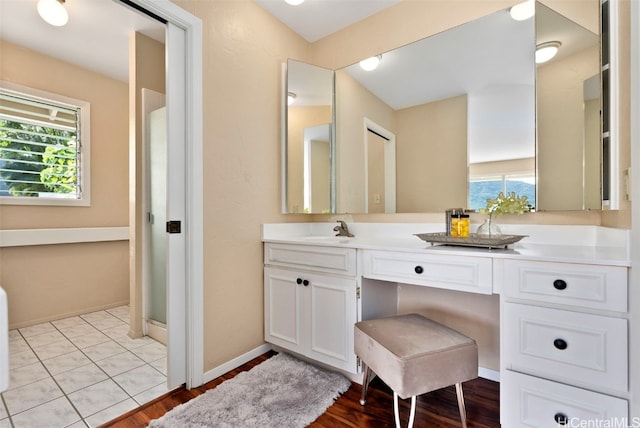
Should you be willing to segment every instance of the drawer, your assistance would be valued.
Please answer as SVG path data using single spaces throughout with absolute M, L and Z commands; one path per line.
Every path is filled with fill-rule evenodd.
M 556 428 L 563 426 L 555 421 L 565 417 L 567 422 L 564 426 L 579 427 L 603 427 L 626 426 L 628 415 L 628 402 L 622 399 L 510 371 L 503 371 L 501 375 L 501 426 L 510 428 L 521 427 L 546 428 Z
M 627 291 L 628 275 L 626 267 L 591 265 L 579 264 L 504 260 L 504 283 L 502 293 L 508 297 L 587 308 L 627 312 Z
M 343 248 L 322 246 L 267 243 L 264 248 L 264 260 L 265 264 L 323 272 L 354 276 L 356 275 L 356 250 L 353 248 Z
M 507 368 L 524 372 L 579 386 L 623 393 L 628 390 L 627 335 L 627 320 L 623 319 L 512 303 L 503 303 L 503 319 L 501 323 L 503 339 L 503 354 Z
M 364 251 L 363 258 L 363 276 L 368 278 L 448 289 L 487 294 L 492 294 L 492 258 L 445 255 L 427 255 L 421 254 L 381 251 Z

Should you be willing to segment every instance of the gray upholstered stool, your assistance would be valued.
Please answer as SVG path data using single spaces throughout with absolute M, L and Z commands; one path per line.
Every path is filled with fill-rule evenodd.
M 378 375 L 394 392 L 394 410 L 396 427 L 399 428 L 398 397 L 405 398 L 412 397 L 409 426 L 413 426 L 416 396 L 428 392 L 455 384 L 462 426 L 466 428 L 466 413 L 461 383 L 477 377 L 478 363 L 478 354 L 476 342 L 454 330 L 418 314 L 408 314 L 399 316 L 363 321 L 355 324 L 355 352 L 364 365 L 363 390 L 361 404 L 365 404 L 368 385 L 372 377 Z

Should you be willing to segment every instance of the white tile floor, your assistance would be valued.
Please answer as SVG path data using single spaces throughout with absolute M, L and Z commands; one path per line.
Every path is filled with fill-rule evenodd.
M 21 427 L 35 428 L 96 427 L 167 392 L 166 383 L 166 347 L 150 338 L 130 339 L 128 335 L 129 306 L 123 306 L 116 308 L 87 314 L 10 331 L 10 388 L 1 394 L 0 411 L 0 428 Z

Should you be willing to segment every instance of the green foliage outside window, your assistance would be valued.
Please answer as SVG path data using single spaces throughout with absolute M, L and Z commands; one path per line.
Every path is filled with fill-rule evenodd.
M 2 119 L 0 123 L 0 180 L 11 195 L 25 197 L 36 197 L 43 193 L 55 193 L 68 194 L 77 192 L 76 137 L 76 133 L 50 127 L 16 122 Z

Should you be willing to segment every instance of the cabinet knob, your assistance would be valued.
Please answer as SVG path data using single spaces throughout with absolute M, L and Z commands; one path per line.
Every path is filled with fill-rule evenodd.
M 302 281 L 302 282 L 304 286 L 308 286 L 309 285 L 309 281 L 305 279 L 305 280 Z
M 568 345 L 566 341 L 564 339 L 558 338 L 559 339 L 555 339 L 553 343 L 555 348 L 560 349 L 558 350 L 563 350 L 567 349 Z
M 554 288 L 555 288 L 558 290 L 562 290 L 566 289 L 567 285 L 566 281 L 565 281 L 561 279 L 556 279 L 553 283 Z
M 297 278 L 296 281 L 297 284 L 302 284 L 303 280 L 301 278 Z
M 559 425 L 567 425 L 569 421 L 569 420 L 568 416 L 563 413 L 559 412 L 555 414 L 554 417 L 555 422 Z
M 423 267 L 418 265 L 419 266 L 415 266 L 414 271 L 418 274 L 422 274 L 424 271 Z

